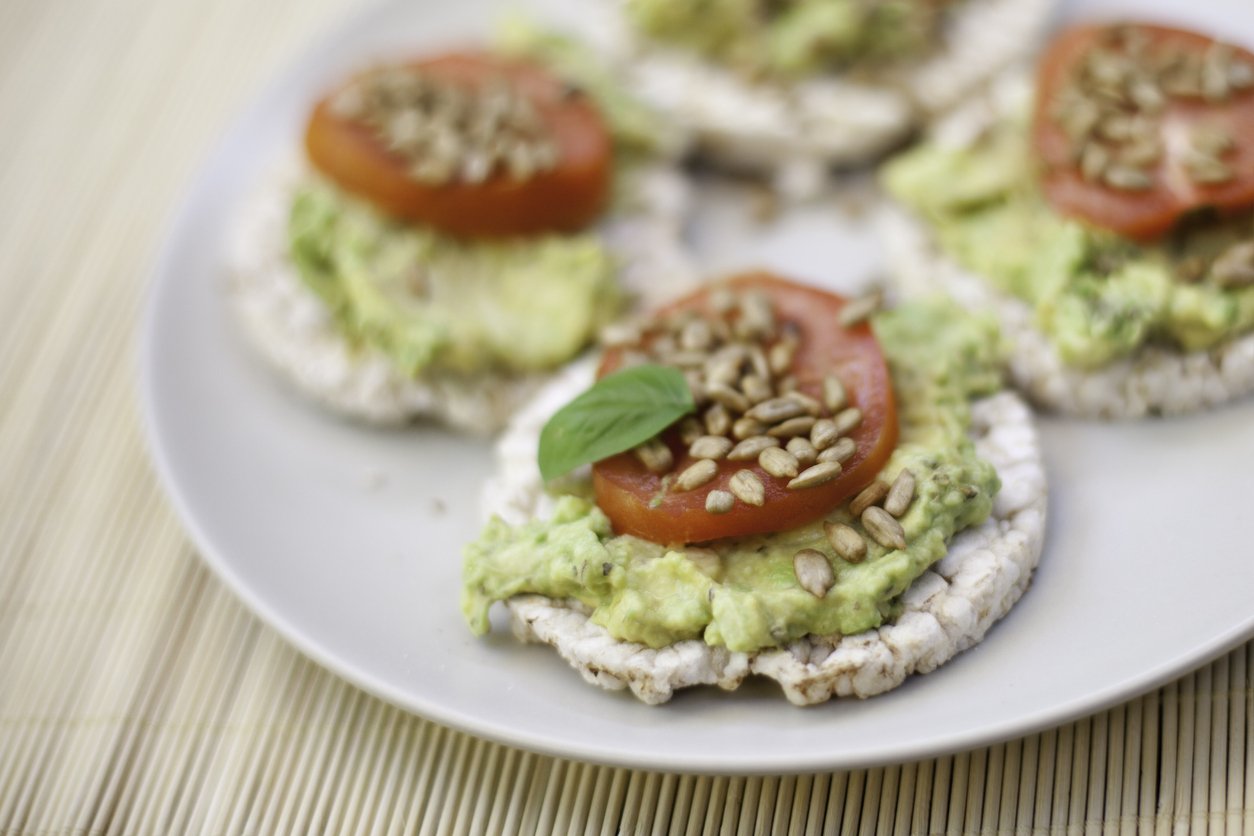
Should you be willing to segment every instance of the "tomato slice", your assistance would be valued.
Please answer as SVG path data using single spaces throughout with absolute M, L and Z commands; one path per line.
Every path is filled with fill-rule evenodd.
M 607 514 L 617 533 L 634 535 L 663 544 L 692 543 L 789 529 L 821 518 L 873 480 L 895 449 L 898 429 L 895 402 L 887 364 L 871 328 L 865 323 L 848 328 L 838 325 L 838 316 L 847 301 L 842 297 L 764 273 L 742 275 L 720 285 L 736 291 L 755 291 L 769 293 L 778 321 L 796 328 L 800 341 L 789 372 L 796 377 L 799 392 L 821 399 L 824 377 L 832 373 L 840 378 L 847 388 L 850 404 L 862 410 L 863 420 L 850 434 L 858 448 L 835 480 L 802 490 L 788 490 L 785 480 L 769 475 L 754 461 L 719 461 L 716 478 L 694 491 L 662 493 L 662 477 L 649 472 L 632 453 L 620 454 L 593 465 L 593 480 L 597 504 Z M 710 490 L 727 490 L 730 477 L 743 468 L 753 470 L 765 486 L 766 500 L 760 508 L 738 501 L 728 514 L 712 514 L 704 508 Z M 711 289 L 703 289 L 667 307 L 661 314 L 691 310 L 711 316 Z M 674 427 L 662 435 L 674 455 L 676 474 L 694 462 Z M 622 350 L 607 352 L 599 371 L 603 376 L 621 365 Z
M 1202 35 L 1167 27 L 1137 24 L 1132 26 L 1083 26 L 1066 31 L 1054 41 L 1039 65 L 1033 145 L 1042 164 L 1041 183 L 1046 198 L 1058 212 L 1137 240 L 1153 240 L 1169 232 L 1186 213 L 1209 207 L 1231 212 L 1254 204 L 1254 87 L 1244 86 L 1215 101 L 1200 95 L 1167 95 L 1161 110 L 1152 114 L 1162 152 L 1159 160 L 1144 169 L 1150 180 L 1148 189 L 1121 190 L 1094 179 L 1086 179 L 1079 167 L 1075 142 L 1064 129 L 1057 113 L 1059 95 L 1073 82 L 1086 58 L 1095 50 L 1107 47 L 1119 33 L 1133 29 L 1141 40 L 1147 60 L 1160 62 L 1186 55 L 1202 61 L 1216 42 Z M 1199 128 L 1222 131 L 1235 143 L 1221 158 L 1233 175 L 1227 182 L 1208 184 L 1195 181 L 1187 164 L 1192 151 L 1191 134 Z M 1226 45 L 1233 60 L 1254 67 L 1254 53 Z
M 573 231 L 585 227 L 602 213 L 609 199 L 612 177 L 612 139 L 601 115 L 586 95 L 570 93 L 570 87 L 542 68 L 526 62 L 477 52 L 458 52 L 411 62 L 430 76 L 464 88 L 479 89 L 491 82 L 504 81 L 531 103 L 551 133 L 558 155 L 556 166 L 519 181 L 500 171 L 479 184 L 456 181 L 441 185 L 427 185 L 409 177 L 404 159 L 388 149 L 367 124 L 338 116 L 331 105 L 333 94 L 317 102 L 304 135 L 307 153 L 314 166 L 345 189 L 356 194 L 395 217 L 430 226 L 460 237 L 499 237 Z

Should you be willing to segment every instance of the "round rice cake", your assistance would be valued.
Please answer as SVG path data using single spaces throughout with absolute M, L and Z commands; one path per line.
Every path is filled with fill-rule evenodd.
M 1024 593 L 1042 551 L 1047 505 L 1047 486 L 1039 442 L 1030 410 L 1016 394 L 1004 392 L 972 403 L 973 437 L 978 455 L 993 464 L 1003 484 L 988 520 L 953 537 L 947 555 L 916 580 L 903 595 L 901 615 L 891 623 L 853 636 L 810 636 L 781 648 L 743 654 L 689 639 L 658 649 L 613 638 L 605 629 L 592 623 L 581 603 L 523 594 L 506 601 L 513 632 L 522 641 L 549 644 L 590 683 L 612 691 L 627 688 L 640 700 L 654 705 L 668 701 L 677 689 L 703 684 L 734 690 L 750 673 L 776 680 L 792 703 L 805 706 L 844 696 L 869 697 L 899 686 L 910 674 L 930 672 L 961 651 L 975 645 Z M 589 360 L 562 371 L 515 419 L 497 443 L 498 472 L 485 487 L 484 510 L 514 525 L 552 512 L 552 498 L 544 492 L 535 459 L 539 433 L 550 414 L 592 383 L 595 367 Z
M 723 166 L 770 175 L 782 191 L 804 196 L 820 189 L 828 167 L 864 163 L 901 142 L 915 127 L 952 108 L 1005 67 L 1033 52 L 1052 11 L 1053 0 L 965 0 L 944 29 L 940 46 L 927 58 L 886 71 L 880 79 L 852 78 L 840 75 L 815 76 L 792 82 L 748 82 L 739 75 L 693 55 L 634 37 L 618 6 L 623 0 L 601 0 L 616 20 L 598 28 L 609 49 L 623 56 L 627 84 L 639 96 L 691 132 L 708 155 Z
M 1145 345 L 1132 355 L 1092 371 L 1066 365 L 1046 335 L 1036 326 L 1033 309 L 1026 302 L 1001 290 L 965 268 L 943 251 L 923 220 L 904 207 L 886 201 L 874 218 L 889 264 L 888 274 L 895 290 L 907 299 L 945 292 L 968 310 L 987 310 L 996 316 L 1010 348 L 1007 364 L 1010 380 L 1037 406 L 1058 413 L 1087 418 L 1126 419 L 1202 411 L 1254 393 L 1254 334 L 1245 335 L 1208 350 L 1188 352 L 1161 345 Z M 933 133 L 935 141 L 958 148 L 972 141 L 993 123 L 1024 107 L 1032 89 L 1026 71 L 1008 77 L 938 123 Z
M 485 434 L 500 430 L 512 412 L 546 380 L 548 375 L 487 373 L 474 376 L 432 375 L 416 379 L 400 374 L 380 351 L 355 347 L 346 342 L 320 299 L 303 283 L 288 255 L 287 223 L 293 194 L 309 170 L 294 158 L 274 168 L 241 208 L 228 251 L 229 295 L 248 342 L 296 389 L 328 409 L 352 419 L 380 425 L 398 425 L 421 418 L 432 418 L 464 431 Z M 635 171 L 626 183 L 626 209 L 608 217 L 598 230 L 619 263 L 618 280 L 631 296 L 647 306 L 695 284 L 697 273 L 681 243 L 681 229 L 689 207 L 690 189 L 685 178 L 669 165 L 660 164 Z

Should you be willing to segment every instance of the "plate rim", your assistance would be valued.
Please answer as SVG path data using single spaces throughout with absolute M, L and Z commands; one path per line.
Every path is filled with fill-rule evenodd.
M 717 755 L 665 752 L 650 758 L 614 750 L 612 746 L 554 742 L 537 733 L 520 732 L 503 723 L 486 721 L 388 685 L 349 659 L 326 649 L 268 603 L 233 569 L 191 508 L 171 461 L 168 437 L 162 433 L 154 346 L 161 321 L 162 304 L 175 281 L 179 242 L 192 233 L 197 209 L 211 190 L 214 172 L 231 171 L 232 148 L 246 148 L 247 127 L 265 115 L 268 102 L 294 81 L 298 70 L 329 49 L 346 30 L 368 26 L 371 19 L 403 4 L 401 0 L 373 0 L 365 5 L 333 17 L 321 32 L 286 57 L 234 114 L 177 196 L 172 218 L 159 233 L 157 254 L 147 273 L 146 297 L 139 321 L 137 358 L 141 425 L 144 443 L 158 480 L 198 556 L 248 610 L 307 658 L 366 692 L 405 711 L 472 736 L 550 756 L 627 768 L 706 775 L 786 775 L 836 769 L 860 769 L 945 756 L 1033 734 L 1100 712 L 1143 695 L 1209 663 L 1254 637 L 1254 615 L 1196 648 L 1116 684 L 1020 719 L 930 739 L 925 744 L 896 744 L 872 752 L 823 751 L 791 756 L 767 756 L 754 762 Z

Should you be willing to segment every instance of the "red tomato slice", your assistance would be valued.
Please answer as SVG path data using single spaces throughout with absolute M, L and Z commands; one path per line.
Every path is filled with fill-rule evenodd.
M 1122 27 L 1106 25 L 1073 28 L 1055 39 L 1039 66 L 1033 144 L 1043 164 L 1041 184 L 1046 198 L 1059 212 L 1134 239 L 1151 240 L 1169 232 L 1185 213 L 1208 207 L 1232 212 L 1254 204 L 1254 89 L 1233 92 L 1223 102 L 1212 102 L 1202 97 L 1169 97 L 1158 118 L 1164 152 L 1158 164 L 1146 171 L 1152 177 L 1152 188 L 1132 191 L 1119 190 L 1081 176 L 1074 153 L 1073 144 L 1051 112 L 1060 91 L 1066 87 L 1087 55 L 1095 48 L 1108 44 L 1113 33 Z M 1190 179 L 1184 161 L 1190 150 L 1190 133 L 1200 125 L 1220 129 L 1236 141 L 1235 147 L 1221 158 L 1236 174 L 1229 182 L 1203 186 Z M 1144 34 L 1148 55 L 1164 50 L 1201 55 L 1216 42 L 1196 33 L 1166 27 L 1136 24 L 1134 29 Z M 1254 65 L 1254 53 L 1233 47 L 1234 59 Z
M 798 329 L 800 340 L 791 369 L 801 392 L 821 399 L 823 378 L 830 373 L 839 376 L 849 392 L 850 404 L 863 410 L 863 422 L 849 434 L 857 442 L 857 451 L 845 464 L 841 475 L 829 483 L 801 490 L 787 490 L 786 481 L 769 475 L 754 462 L 721 460 L 716 477 L 701 488 L 686 492 L 668 492 L 658 501 L 663 478 L 648 471 L 630 452 L 594 464 L 593 477 L 596 500 L 619 534 L 630 534 L 663 544 L 692 543 L 789 529 L 823 517 L 874 479 L 896 447 L 898 425 L 890 374 L 876 337 L 866 323 L 846 329 L 838 324 L 837 316 L 846 303 L 845 298 L 763 273 L 742 275 L 724 284 L 736 291 L 764 291 L 771 297 L 779 323 L 790 323 Z M 726 490 L 731 475 L 744 468 L 754 470 L 766 488 L 766 502 L 759 508 L 738 501 L 730 513 L 716 515 L 705 511 L 706 497 L 712 489 Z M 669 306 L 663 312 L 693 310 L 712 315 L 710 289 L 703 289 Z M 674 428 L 662 436 L 674 454 L 676 474 L 694 462 Z M 603 359 L 600 375 L 613 371 L 621 361 L 621 351 L 611 351 Z
M 432 76 L 469 89 L 504 80 L 531 102 L 550 130 L 558 150 L 557 166 L 520 181 L 501 172 L 478 184 L 455 181 L 434 187 L 409 178 L 405 161 L 385 146 L 367 125 L 335 115 L 328 96 L 316 105 L 306 130 L 305 145 L 312 164 L 342 187 L 364 198 L 391 215 L 465 237 L 499 237 L 573 231 L 584 227 L 601 215 L 609 199 L 612 177 L 612 138 L 599 112 L 585 95 L 570 96 L 568 86 L 545 70 L 529 63 L 482 53 L 451 53 L 413 62 Z

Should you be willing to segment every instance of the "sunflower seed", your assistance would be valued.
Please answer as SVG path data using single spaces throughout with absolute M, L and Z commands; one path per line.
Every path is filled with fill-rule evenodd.
M 735 421 L 732 428 L 732 438 L 739 441 L 764 434 L 767 428 L 764 424 L 753 419 L 741 417 Z
M 815 399 L 800 391 L 792 391 L 783 396 L 800 404 L 807 414 L 816 418 L 822 414 L 822 405 Z
M 766 431 L 769 436 L 783 439 L 801 435 L 808 435 L 817 420 L 811 416 L 801 416 L 781 422 Z
M 1064 130 L 1070 139 L 1077 142 L 1089 136 L 1097 125 L 1101 117 L 1101 110 L 1095 103 L 1087 99 L 1082 99 L 1073 106 L 1068 107 L 1062 112 L 1060 121 Z
M 856 517 L 861 516 L 866 509 L 879 503 L 888 493 L 890 486 L 884 481 L 877 479 L 857 494 L 850 504 L 850 511 Z
M 354 83 L 348 85 L 334 96 L 331 101 L 331 110 L 334 115 L 346 120 L 356 120 L 365 115 L 367 107 L 366 97 L 360 84 Z
M 490 175 L 494 164 L 490 157 L 482 153 L 469 153 L 463 159 L 460 173 L 461 179 L 468 183 L 475 184 L 484 182 Z
M 705 435 L 692 442 L 688 451 L 692 458 L 718 460 L 724 458 L 733 447 L 733 441 L 723 436 Z
M 407 170 L 408 175 L 413 179 L 421 183 L 430 184 L 440 184 L 448 182 L 454 174 L 454 166 L 451 162 L 443 161 L 433 156 L 419 161 Z
M 797 384 L 795 377 L 791 375 L 787 375 L 779 380 L 776 385 L 777 391 L 782 394 L 787 394 L 796 390 Z
M 635 367 L 649 362 L 650 358 L 645 354 L 639 351 L 631 350 L 627 350 L 621 354 L 619 368 L 624 369 Z
M 825 450 L 835 444 L 840 435 L 833 420 L 824 418 L 816 421 L 811 430 L 810 441 L 817 450 Z
M 1129 191 L 1140 191 L 1149 189 L 1153 183 L 1152 177 L 1143 170 L 1123 165 L 1114 165 L 1105 170 L 1102 181 L 1107 185 L 1120 190 Z
M 776 375 L 783 375 L 790 369 L 796 348 L 796 342 L 789 340 L 781 340 L 773 345 L 768 353 L 768 362 L 771 372 Z
M 1217 126 L 1206 125 L 1197 127 L 1190 135 L 1190 142 L 1193 149 L 1205 155 L 1218 157 L 1232 150 L 1236 146 L 1230 133 Z
M 1204 185 L 1214 185 L 1230 181 L 1235 176 L 1232 168 L 1220 160 L 1214 157 L 1195 152 L 1188 155 L 1183 162 L 1189 177 L 1193 182 Z
M 1235 60 L 1229 68 L 1228 75 L 1228 82 L 1231 87 L 1236 90 L 1244 90 L 1254 87 L 1254 66 L 1241 60 Z
M 872 538 L 883 547 L 893 549 L 904 549 L 907 545 L 904 532 L 900 522 L 883 509 L 877 506 L 871 506 L 864 510 L 860 517 L 863 527 Z
M 1097 132 L 1103 138 L 1115 142 L 1126 142 L 1132 138 L 1134 131 L 1134 123 L 1130 118 L 1116 114 L 1106 118 L 1098 125 Z
M 1139 141 L 1120 149 L 1118 157 L 1120 163 L 1136 168 L 1140 168 L 1155 165 L 1161 158 L 1162 148 L 1156 140 Z
M 621 347 L 638 344 L 644 336 L 639 323 L 625 322 L 607 325 L 600 331 L 599 338 L 600 343 L 606 347 Z
M 537 158 L 528 145 L 512 146 L 506 155 L 507 166 L 510 176 L 515 180 L 527 180 L 538 169 Z
M 656 437 L 632 449 L 633 453 L 640 462 L 652 473 L 660 475 L 669 471 L 674 463 L 673 454 L 667 445 Z
M 744 413 L 750 409 L 751 405 L 745 396 L 729 386 L 719 383 L 709 383 L 706 387 L 707 395 L 714 401 L 722 405 L 729 410 L 736 413 Z
M 710 327 L 706 321 L 701 319 L 694 319 L 684 326 L 680 336 L 680 345 L 684 350 L 696 352 L 705 352 L 711 347 L 713 336 Z
M 807 438 L 799 436 L 790 439 L 784 448 L 796 457 L 800 465 L 807 466 L 814 464 L 817 458 L 817 451 Z
M 696 418 L 688 417 L 681 422 L 679 429 L 680 437 L 685 445 L 690 445 L 698 438 L 706 433 L 706 429 Z
M 783 449 L 777 447 L 764 449 L 759 456 L 758 461 L 759 466 L 769 474 L 778 478 L 787 478 L 791 479 L 797 476 L 799 472 L 799 464 L 796 458 L 790 453 Z
M 1212 102 L 1221 102 L 1227 99 L 1230 93 L 1229 78 L 1229 72 L 1234 55 L 1232 48 L 1224 44 L 1214 44 L 1207 51 L 1204 59 L 1202 71 L 1202 91 L 1205 98 Z
M 837 477 L 842 471 L 842 465 L 837 462 L 818 463 L 803 471 L 788 483 L 787 487 L 792 490 L 805 489 L 826 483 Z
M 1254 284 L 1254 241 L 1245 241 L 1228 248 L 1211 266 L 1210 277 L 1213 282 L 1221 287 L 1247 287 Z
M 759 477 L 752 471 L 747 469 L 736 472 L 729 481 L 728 486 L 731 492 L 744 503 L 757 507 L 763 506 L 765 499 L 765 489 Z
M 1191 53 L 1180 53 L 1174 56 L 1169 56 L 1160 76 L 1159 83 L 1166 94 L 1176 97 L 1195 97 L 1203 95 L 1202 82 L 1203 69 L 1201 60 Z
M 727 455 L 728 460 L 745 461 L 756 460 L 763 451 L 769 448 L 780 447 L 779 439 L 758 435 L 740 441 Z
M 686 310 L 672 311 L 661 318 L 660 323 L 663 329 L 668 332 L 669 339 L 673 340 L 674 350 L 681 350 L 680 340 L 684 329 L 688 324 L 699 319 L 699 314 L 692 310 Z
M 846 437 L 840 439 L 830 447 L 820 452 L 817 460 L 820 462 L 834 461 L 843 463 L 853 456 L 857 449 L 856 442 L 851 438 Z
M 712 490 L 707 495 L 705 505 L 706 511 L 713 514 L 723 514 L 732 510 L 736 498 L 730 492 L 719 490 Z
M 895 517 L 900 517 L 906 512 L 914 498 L 916 486 L 916 479 L 912 471 L 908 468 L 902 470 L 894 481 L 884 501 L 883 506 L 888 513 Z
M 840 311 L 837 318 L 840 326 L 844 328 L 851 328 L 861 323 L 877 311 L 881 303 L 881 299 L 878 293 L 871 293 L 848 302 Z
M 739 379 L 742 362 L 739 358 L 723 357 L 715 357 L 705 363 L 704 373 L 707 383 L 731 386 Z
M 815 549 L 803 549 L 795 553 L 793 560 L 794 571 L 801 587 L 816 598 L 824 598 L 836 581 L 829 561 L 825 555 Z
M 700 487 L 712 480 L 717 473 L 718 466 L 714 461 L 707 459 L 702 459 L 691 465 L 679 474 L 674 483 L 676 491 L 689 491 Z
M 740 382 L 740 389 L 751 403 L 757 404 L 767 400 L 773 395 L 772 389 L 767 381 L 755 374 L 748 374 Z
M 867 548 L 864 538 L 853 528 L 847 525 L 839 523 L 825 522 L 823 526 L 826 538 L 838 556 L 850 563 L 858 563 L 865 559 Z
M 725 314 L 729 313 L 737 307 L 739 303 L 737 296 L 730 288 L 724 287 L 717 287 L 711 290 L 709 297 L 709 303 L 711 308 L 718 314 Z
M 715 404 L 706 410 L 703 417 L 705 432 L 712 436 L 724 436 L 728 434 L 732 424 L 730 413 L 722 404 Z
M 709 356 L 704 352 L 679 349 L 662 358 L 667 363 L 672 365 L 689 369 L 696 371 L 698 367 L 703 367 Z
M 803 415 L 806 411 L 805 407 L 798 401 L 790 397 L 778 397 L 756 404 L 746 413 L 746 417 L 768 424 L 773 424 Z
M 1105 146 L 1095 142 L 1090 142 L 1083 147 L 1080 158 L 1080 170 L 1084 179 L 1091 181 L 1097 180 L 1107 169 L 1111 162 L 1111 154 Z
M 856 407 L 850 407 L 840 411 L 834 415 L 833 420 L 836 431 L 842 435 L 846 434 L 861 424 L 863 417 L 862 411 Z
M 747 354 L 748 360 L 752 367 L 754 373 L 758 376 L 768 381 L 772 379 L 772 374 L 767 356 L 765 352 L 760 345 L 750 345 Z
M 1141 79 L 1133 82 L 1129 89 L 1129 95 L 1140 110 L 1147 113 L 1155 114 L 1161 111 L 1166 103 L 1165 97 L 1157 85 L 1150 81 Z
M 775 326 L 774 313 L 769 298 L 762 294 L 754 293 L 743 297 L 740 302 L 740 316 L 736 323 L 735 332 L 745 338 L 765 337 L 773 331 Z
M 845 387 L 840 379 L 832 375 L 824 377 L 823 386 L 823 404 L 833 415 L 847 405 L 847 395 Z

